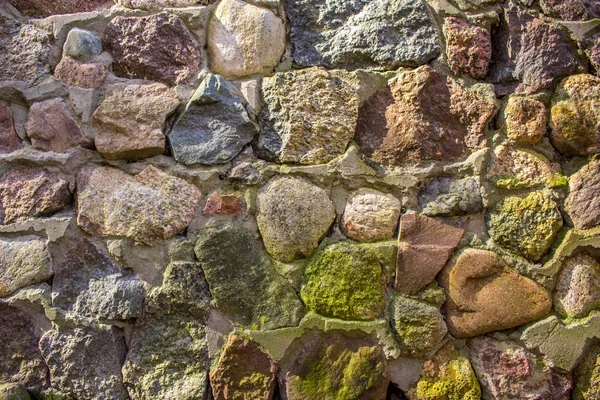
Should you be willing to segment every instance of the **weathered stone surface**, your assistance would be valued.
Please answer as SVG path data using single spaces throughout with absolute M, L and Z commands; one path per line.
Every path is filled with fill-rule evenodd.
M 35 103 L 31 105 L 26 126 L 27 135 L 30 139 L 33 147 L 44 151 L 63 152 L 67 151 L 71 147 L 88 144 L 89 140 L 83 135 L 67 103 L 61 99 L 57 98 Z
M 196 262 L 176 262 L 168 265 L 162 287 L 153 290 L 145 303 L 143 316 L 137 321 L 132 334 L 127 358 L 122 370 L 123 379 L 132 400 L 154 399 L 175 400 L 192 400 L 205 398 L 208 375 L 208 351 L 205 334 L 209 310 L 210 296 L 204 274 Z
M 242 213 L 244 209 L 244 202 L 239 194 L 221 194 L 217 192 L 213 192 L 208 198 L 205 204 L 203 211 L 203 215 L 238 215 Z
M 173 155 L 177 161 L 186 165 L 199 163 L 208 165 L 225 163 L 230 161 L 240 153 L 244 146 L 248 144 L 258 132 L 258 126 L 251 120 L 246 108 L 247 104 L 243 96 L 234 86 L 219 75 L 209 74 L 200 85 L 188 103 L 185 110 L 172 129 L 169 135 L 169 140 Z
M 21 147 L 21 142 L 15 130 L 13 113 L 8 103 L 0 101 L 0 152 L 5 153 L 13 152 Z
M 562 216 L 556 203 L 543 192 L 539 191 L 530 193 L 524 197 L 516 196 L 506 197 L 502 202 L 497 204 L 487 216 L 487 222 L 490 235 L 497 244 L 533 261 L 541 259 L 547 252 L 563 224 Z
M 289 262 L 299 258 L 307 258 L 317 249 L 319 242 L 327 233 L 335 218 L 335 209 L 327 193 L 322 189 L 302 179 L 287 177 L 273 179 L 261 188 L 258 194 L 258 209 L 257 222 L 264 243 L 267 250 L 275 259 L 285 262 Z
M 319 67 L 304 70 L 279 73 L 263 80 L 262 93 L 265 104 L 259 116 L 259 120 L 262 130 L 258 142 L 258 155 L 263 158 L 283 163 L 322 164 L 330 161 L 344 152 L 355 132 L 358 107 L 358 101 L 356 93 L 348 83 Z
M 350 238 L 362 242 L 370 242 L 392 238 L 396 231 L 401 211 L 401 203 L 397 198 L 389 194 L 385 194 L 373 189 L 362 188 L 351 193 L 347 201 L 342 222 L 342 227 L 345 233 Z
M 462 237 L 464 230 L 427 217 L 415 214 L 404 214 L 401 219 L 398 246 L 397 271 L 396 276 L 395 289 L 406 294 L 415 294 L 431 282 L 446 263 Z
M 457 7 L 461 10 L 470 12 L 477 11 L 485 7 L 491 6 L 501 1 L 499 0 L 449 0 L 451 4 L 455 5 Z
M 552 164 L 543 156 L 531 150 L 520 149 L 510 145 L 502 145 L 495 148 L 489 163 L 487 173 L 487 179 L 499 187 L 510 190 L 515 189 L 532 188 L 537 186 L 546 185 L 553 186 L 560 170 L 560 165 L 556 164 Z
M 275 391 L 277 367 L 273 360 L 254 343 L 235 334 L 231 334 L 215 368 L 210 375 L 210 380 L 215 400 L 243 400 L 247 399 L 266 400 L 271 400 Z
M 580 46 L 587 56 L 590 62 L 592 68 L 590 72 L 594 72 L 598 76 L 600 73 L 600 31 L 598 31 L 594 34 L 591 34 L 586 37 L 580 42 Z
M 56 77 L 68 85 L 85 88 L 100 88 L 108 76 L 108 70 L 104 64 L 92 62 L 90 63 L 82 63 L 66 56 L 61 59 L 54 72 Z
M 383 353 L 371 339 L 358 332 L 347 333 L 337 332 L 325 333 L 317 330 L 307 333 L 292 345 L 298 353 L 289 366 L 285 367 L 282 383 L 282 393 L 287 400 L 307 400 L 311 399 L 334 400 L 385 400 L 388 384 L 388 367 Z
M 376 257 L 364 250 L 358 245 L 347 242 L 341 242 L 327 247 L 312 258 L 304 272 L 304 280 L 301 291 L 301 298 L 308 308 L 316 313 L 324 316 L 347 320 L 369 320 L 377 318 L 383 311 L 385 304 L 385 290 L 387 282 L 382 266 Z
M 501 341 L 488 337 L 483 336 L 468 340 L 468 345 L 471 356 L 470 360 L 481 385 L 483 399 L 544 399 L 565 400 L 569 399 L 569 394 L 572 384 L 570 376 L 557 373 L 544 366 L 542 362 L 520 345 L 510 341 Z
M 560 82 L 552 98 L 552 107 L 550 116 L 551 140 L 554 147 L 562 153 L 569 155 L 585 157 L 600 151 L 600 117 L 597 111 L 597 103 L 600 98 L 600 78 L 587 74 L 579 74 L 567 78 Z
M 92 32 L 77 28 L 73 28 L 68 34 L 65 42 L 63 46 L 63 57 L 66 56 L 74 58 L 78 58 L 88 56 L 96 56 L 102 54 L 102 47 L 100 39 Z
M 534 145 L 540 141 L 546 134 L 547 114 L 545 105 L 540 101 L 532 98 L 511 96 L 508 101 L 504 111 L 504 116 L 506 133 L 509 139 L 515 142 L 527 145 Z
M 493 252 L 475 249 L 466 249 L 443 270 L 439 278 L 441 286 L 445 289 L 448 299 L 445 305 L 446 319 L 450 333 L 457 338 L 471 337 L 497 330 L 509 329 L 538 319 L 549 313 L 552 305 L 550 294 L 534 281 L 520 275 L 509 267 Z
M 217 74 L 232 78 L 258 74 L 269 74 L 278 63 L 285 49 L 286 36 L 284 22 L 270 10 L 252 5 L 239 0 L 225 0 L 220 2 L 215 11 L 208 27 L 208 51 L 211 70 Z
M 134 84 L 113 86 L 91 118 L 92 126 L 96 129 L 95 142 L 98 151 L 107 159 L 140 159 L 163 153 L 165 148 L 165 136 L 163 132 L 166 117 L 173 113 L 179 104 L 177 97 L 164 85 L 157 83 L 148 85 L 142 85 Z
M 586 254 L 579 254 L 570 258 L 565 262 L 558 278 L 553 297 L 554 303 L 554 308 L 562 317 L 581 318 L 585 317 L 594 309 L 600 308 L 600 264 L 593 258 Z
M 583 360 L 574 371 L 574 381 L 573 400 L 591 400 L 600 398 L 600 345 L 594 345 L 588 352 Z
M 213 301 L 217 308 L 236 324 L 257 329 L 273 329 L 298 325 L 305 312 L 304 307 L 293 288 L 279 275 L 261 244 L 245 229 L 235 223 L 227 223 L 222 225 L 204 229 L 195 245 L 195 253 L 205 274 L 211 290 Z
M 95 328 L 83 327 L 69 328 L 48 331 L 42 337 L 39 344 L 40 349 L 50 370 L 50 379 L 53 387 L 73 397 L 83 400 L 105 399 L 124 400 L 128 398 L 126 389 L 122 382 L 121 369 L 127 350 L 124 338 L 121 329 L 104 325 Z
M 446 38 L 446 54 L 450 68 L 457 75 L 466 74 L 475 79 L 483 79 L 487 74 L 489 65 L 492 55 L 492 47 L 490 31 L 456 17 L 447 17 L 444 21 L 443 31 Z
M 0 218 L 3 224 L 13 223 L 31 217 L 36 217 L 49 215 L 61 210 L 70 203 L 71 195 L 68 188 L 68 183 L 55 174 L 44 169 L 36 167 L 23 167 L 14 168 L 0 178 L 0 203 L 1 207 Z
M 423 66 L 417 69 L 401 71 L 388 83 L 388 87 L 369 98 L 360 109 L 355 139 L 365 153 L 379 163 L 400 165 L 405 163 L 414 164 L 427 160 L 444 161 L 457 161 L 473 150 L 486 146 L 485 131 L 486 127 L 493 117 L 496 110 L 493 99 L 484 98 L 473 90 L 461 86 L 457 81 L 438 72 L 429 66 Z
M 424 189 L 418 194 L 418 203 L 424 215 L 432 217 L 438 216 L 447 217 L 465 215 L 476 213 L 481 211 L 483 207 L 479 185 L 475 179 L 470 177 L 459 179 L 441 177 L 435 179 Z
M 39 0 L 9 0 L 7 1 L 22 13 L 28 16 L 36 18 L 44 18 L 52 15 L 61 14 L 81 13 L 95 10 L 108 3 L 106 0 L 62 0 L 57 2 L 53 1 Z
M 19 384 L 15 383 L 4 383 L 0 385 L 0 400 L 32 400 L 28 392 L 25 387 Z
M 181 233 L 191 221 L 199 201 L 200 194 L 197 188 L 181 179 L 169 175 L 149 165 L 136 176 L 129 175 L 117 169 L 105 167 L 83 169 L 77 176 L 77 224 L 85 231 L 91 234 L 127 237 L 137 242 L 152 245 Z
M 545 15 L 552 18 L 556 18 L 568 21 L 584 21 L 599 16 L 600 12 L 600 7 L 595 0 L 540 0 L 540 6 Z
M 115 0 L 115 3 L 131 9 L 139 9 L 148 11 L 152 11 L 161 10 L 168 7 L 188 7 L 200 5 L 206 5 L 211 4 L 215 2 L 215 0 Z
M 586 165 L 570 177 L 569 184 L 570 192 L 565 202 L 565 208 L 571 220 L 577 229 L 586 229 L 591 228 L 600 224 L 600 196 L 598 196 L 600 192 L 600 161 L 592 161 Z
M 103 38 L 103 44 L 106 50 L 113 55 L 113 67 L 115 75 L 127 78 L 138 78 L 151 80 L 173 85 L 185 82 L 198 72 L 202 57 L 199 47 L 179 18 L 169 13 L 165 12 L 145 17 L 128 17 L 118 16 L 109 23 Z
M 5 238 L 0 239 L 0 297 L 4 297 L 9 295 L 21 288 L 45 281 L 51 277 L 53 272 L 52 263 L 45 240 L 36 236 L 25 236 L 13 239 Z
M 0 300 L 0 334 L 2 338 L 0 342 L 0 382 L 14 382 L 30 387 L 41 389 L 48 386 L 48 369 L 38 347 L 40 335 L 31 319 L 28 315 Z M 13 399 L 9 395 L 8 399 Z
M 342 3 L 330 3 L 312 0 L 285 0 L 286 8 L 290 22 L 290 38 L 294 63 L 300 67 L 315 66 L 323 66 L 327 68 L 353 69 L 371 67 L 382 67 L 393 69 L 401 65 L 422 65 L 436 57 L 440 52 L 436 32 L 424 3 L 418 0 L 402 0 L 395 2 L 380 0 L 373 1 L 353 0 Z

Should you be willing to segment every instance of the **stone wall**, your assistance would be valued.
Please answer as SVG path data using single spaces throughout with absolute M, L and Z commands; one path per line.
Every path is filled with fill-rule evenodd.
M 0 0 L 0 399 L 177 399 L 345 400 L 600 399 L 600 139 L 600 4 L 593 0 L 117 0 Z

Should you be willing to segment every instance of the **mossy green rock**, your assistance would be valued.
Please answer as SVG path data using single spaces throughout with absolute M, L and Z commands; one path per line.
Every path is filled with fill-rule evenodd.
M 341 242 L 329 246 L 314 256 L 310 261 L 305 271 L 305 276 L 301 292 L 302 299 L 309 309 L 321 315 L 347 320 L 371 320 L 380 315 L 385 305 L 385 292 L 386 280 L 381 263 L 377 257 L 360 246 L 351 242 Z
M 208 281 L 214 304 L 222 312 L 234 323 L 255 329 L 274 329 L 298 325 L 305 312 L 305 308 L 292 287 L 277 273 L 273 263 L 266 253 L 260 241 L 254 238 L 251 233 L 234 222 L 206 228 L 199 237 L 195 247 L 195 252 Z
M 503 202 L 499 203 L 488 215 L 488 221 L 489 233 L 496 243 L 532 261 L 536 261 L 543 257 L 547 252 L 563 224 L 562 216 L 555 202 L 542 192 L 538 191 L 531 193 L 525 197 L 513 196 L 505 198 Z
M 588 351 L 586 356 L 579 366 L 574 370 L 574 381 L 573 400 L 593 400 L 600 399 L 600 345 L 596 345 Z
M 24 387 L 17 383 L 8 383 L 4 384 L 0 384 L 0 400 L 30 400 L 31 398 L 27 391 Z

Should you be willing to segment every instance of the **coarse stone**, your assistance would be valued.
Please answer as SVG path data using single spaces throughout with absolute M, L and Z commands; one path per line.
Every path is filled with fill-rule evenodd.
M 303 179 L 288 177 L 281 177 L 273 179 L 260 189 L 257 196 L 258 208 L 257 222 L 266 249 L 277 261 L 290 262 L 299 258 L 307 258 L 316 250 L 321 239 L 326 235 L 336 216 L 334 206 L 327 193 L 322 189 Z
M 108 70 L 104 64 L 97 62 L 83 63 L 66 56 L 64 56 L 56 67 L 54 72 L 55 76 L 66 84 L 70 86 L 92 89 L 101 87 L 105 81 L 108 75 Z
M 570 177 L 569 184 L 570 192 L 565 202 L 565 210 L 576 228 L 581 229 L 585 229 L 592 228 L 600 224 L 600 198 L 598 195 L 600 192 L 600 161 L 595 160 L 590 162 Z
M 471 337 L 494 331 L 512 328 L 542 318 L 550 312 L 552 303 L 550 294 L 535 282 L 519 274 L 507 266 L 505 262 L 494 253 L 489 251 L 469 248 L 463 251 L 444 268 L 439 277 L 441 286 L 445 289 L 448 299 L 445 305 L 446 320 L 450 333 L 457 338 Z
M 89 140 L 83 135 L 73 114 L 71 109 L 65 101 L 58 98 L 33 103 L 30 108 L 26 128 L 27 135 L 31 141 L 33 147 L 44 151 L 65 152 L 69 149 L 76 146 L 89 144 Z
M 13 112 L 7 102 L 0 101 L 0 153 L 9 153 L 21 148 L 21 142 L 16 132 L 14 122 Z
M 25 387 L 17 383 L 2 383 L 0 386 L 0 400 L 32 400 L 28 392 Z
M 158 83 L 147 85 L 130 84 L 126 85 L 116 85 L 111 88 L 92 116 L 91 122 L 95 130 L 95 144 L 98 151 L 107 159 L 140 159 L 164 153 L 165 148 L 165 136 L 163 132 L 166 118 L 175 111 L 179 103 L 178 99 L 165 85 Z
M 7 1 L 22 13 L 33 18 L 45 18 L 52 15 L 61 14 L 66 14 L 81 13 L 95 10 L 108 3 L 106 0 L 65 0 L 57 1 L 35 0 L 9 0 Z
M 363 104 L 359 111 L 355 139 L 365 153 L 379 163 L 389 165 L 417 164 L 424 161 L 458 161 L 472 151 L 486 146 L 485 129 L 497 111 L 494 100 L 475 91 L 461 86 L 457 81 L 438 72 L 427 65 L 413 70 L 401 70 L 388 84 L 387 88 L 376 93 Z
M 474 178 L 468 177 L 460 179 L 456 179 L 445 177 L 441 177 L 435 179 L 424 189 L 418 194 L 418 203 L 423 215 L 431 217 L 451 217 L 472 214 L 480 212 L 483 208 L 482 199 L 479 185 Z
M 179 178 L 171 176 L 150 165 L 136 176 L 129 175 L 117 169 L 108 167 L 86 168 L 77 175 L 77 224 L 86 232 L 97 235 L 127 237 L 137 242 L 152 246 L 163 240 L 168 239 L 184 231 L 193 217 L 199 201 L 200 193 L 196 187 Z
M 77 58 L 88 56 L 96 56 L 102 54 L 102 47 L 100 39 L 92 32 L 77 28 L 73 28 L 69 32 L 63 47 L 63 57 L 68 56 L 68 57 Z
M 119 16 L 110 21 L 103 37 L 103 46 L 113 57 L 113 68 L 115 75 L 127 78 L 137 78 L 151 80 L 171 85 L 175 85 L 186 82 L 199 71 L 199 66 L 202 61 L 202 54 L 200 48 L 182 22 L 177 16 L 166 12 L 144 17 L 131 17 Z
M 207 165 L 227 163 L 237 156 L 258 132 L 258 127 L 251 119 L 247 111 L 247 103 L 242 94 L 234 86 L 219 75 L 209 74 L 202 82 L 189 101 L 184 112 L 177 121 L 168 136 L 174 158 L 179 162 L 188 165 L 200 163 Z
M 535 145 L 545 136 L 547 123 L 547 113 L 545 105 L 540 101 L 532 98 L 511 96 L 508 101 L 504 111 L 504 115 L 506 134 L 511 141 L 527 145 Z
M 575 318 L 581 318 L 585 317 L 594 309 L 600 308 L 600 263 L 587 254 L 582 253 L 574 256 L 566 260 L 558 277 L 553 297 L 555 311 L 564 317 Z
M 574 372 L 574 381 L 573 400 L 592 400 L 600 398 L 600 345 L 596 345 L 591 348 L 588 351 L 582 362 L 578 365 Z
M 272 262 L 267 255 L 261 243 L 250 234 L 246 229 L 235 223 L 230 222 L 204 229 L 199 237 L 195 247 L 195 253 L 206 276 L 215 306 L 235 324 L 255 329 L 273 329 L 297 326 L 305 313 L 305 309 L 297 294 L 284 278 L 278 275 Z
M 347 82 L 335 76 L 330 72 L 320 68 L 311 68 L 302 70 L 278 73 L 271 77 L 263 79 L 262 90 L 264 105 L 259 116 L 259 122 L 262 128 L 257 145 L 257 153 L 262 158 L 281 163 L 324 164 L 344 153 L 355 132 L 358 109 L 358 100 L 356 92 Z
M 437 33 L 424 2 L 417 0 L 402 0 L 391 2 L 384 0 L 349 0 L 342 3 L 333 3 L 314 0 L 286 0 L 285 4 L 290 24 L 291 55 L 295 64 L 300 67 L 317 66 L 350 69 L 377 67 L 394 69 L 401 65 L 406 66 L 414 66 L 424 64 L 438 56 L 440 51 L 438 42 Z
M 279 62 L 285 49 L 286 35 L 284 21 L 268 9 L 249 4 L 241 0 L 223 0 L 218 5 L 209 24 L 207 42 L 211 71 L 229 78 L 241 77 L 256 74 L 269 74 Z
M 395 288 L 399 292 L 407 294 L 416 294 L 433 280 L 449 259 L 464 233 L 464 229 L 455 227 L 425 216 L 414 214 L 404 214 L 401 219 L 398 243 L 398 252 Z
M 450 68 L 457 75 L 467 74 L 474 79 L 483 79 L 487 74 L 492 55 L 492 47 L 491 38 L 489 30 L 483 28 L 472 24 L 462 19 L 455 17 L 447 17 L 444 21 L 443 31 L 446 38 L 446 54 Z
M 115 0 L 115 3 L 127 8 L 134 9 L 138 9 L 148 11 L 154 11 L 161 10 L 165 8 L 182 8 L 200 5 L 208 5 L 214 3 L 216 0 Z
M 600 7 L 595 0 L 540 0 L 540 6 L 545 15 L 552 18 L 561 19 L 567 21 L 585 21 L 592 18 L 600 16 Z
M 21 288 L 45 281 L 52 277 L 53 270 L 52 263 L 45 239 L 31 235 L 13 239 L 5 238 L 0 238 L 0 297 L 6 297 Z
M 502 0 L 449 0 L 451 4 L 455 5 L 457 7 L 462 11 L 472 12 L 477 11 L 483 8 L 491 6 L 501 1 Z
M 531 188 L 539 186 L 548 185 L 552 186 L 557 175 L 560 170 L 560 165 L 556 164 L 552 164 L 542 155 L 530 150 L 522 149 L 509 145 L 502 145 L 495 148 L 489 163 L 487 173 L 487 179 L 499 187 L 510 190 L 515 189 Z
M 345 234 L 350 238 L 362 242 L 372 242 L 392 238 L 396 231 L 398 224 L 401 211 L 401 204 L 399 200 L 392 195 L 383 193 L 376 190 L 365 188 L 361 188 L 351 193 L 347 200 L 342 222 L 342 226 Z
M 221 194 L 217 192 L 213 192 L 206 201 L 203 211 L 203 215 L 238 215 L 242 213 L 244 209 L 244 202 L 239 194 Z

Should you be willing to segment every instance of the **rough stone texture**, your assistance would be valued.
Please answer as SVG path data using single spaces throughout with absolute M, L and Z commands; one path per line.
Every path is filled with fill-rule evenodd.
M 98 151 L 107 159 L 140 159 L 164 153 L 165 147 L 165 136 L 163 132 L 166 117 L 173 113 L 179 104 L 177 97 L 164 85 L 158 83 L 149 85 L 142 85 L 134 84 L 113 86 L 92 116 L 91 122 L 96 131 L 95 142 Z
M 5 400 L 32 400 L 28 392 L 25 387 L 19 384 L 15 383 L 5 383 L 0 385 L 0 399 Z
M 362 188 L 351 193 L 347 201 L 343 216 L 342 225 L 344 232 L 349 238 L 362 242 L 372 242 L 380 240 L 392 238 L 396 231 L 401 211 L 401 202 L 395 197 L 372 189 Z
M 40 334 L 29 316 L 23 312 L 0 300 L 0 334 L 2 338 L 0 342 L 0 382 L 15 382 L 26 386 L 40 389 L 49 386 L 48 369 L 38 347 L 38 343 L 40 339 Z M 9 395 L 8 399 L 13 399 Z
M 457 7 L 461 10 L 470 12 L 477 11 L 483 8 L 488 7 L 500 2 L 500 0 L 449 0 L 451 4 L 455 5 Z
M 238 215 L 242 213 L 244 209 L 244 203 L 239 194 L 221 194 L 217 192 L 213 192 L 208 198 L 205 204 L 203 211 L 203 215 Z
M 600 398 L 600 345 L 594 345 L 587 353 L 583 360 L 574 371 L 574 381 L 573 400 L 591 400 Z
M 174 15 L 165 12 L 145 17 L 130 17 L 118 16 L 109 23 L 103 38 L 103 46 L 114 57 L 113 70 L 116 75 L 127 78 L 138 78 L 156 81 L 172 85 L 182 83 L 188 80 L 199 71 L 199 66 L 202 61 L 202 56 L 199 46 L 192 37 L 181 20 Z
M 68 34 L 65 42 L 63 46 L 63 57 L 68 56 L 74 58 L 78 58 L 88 56 L 96 56 L 102 54 L 102 47 L 100 39 L 92 32 L 77 28 L 73 28 Z
M 83 327 L 67 328 L 48 331 L 42 336 L 39 346 L 50 371 L 50 379 L 53 387 L 73 397 L 83 400 L 105 399 L 124 400 L 128 398 L 126 389 L 122 382 L 121 369 L 127 350 L 124 338 L 121 329 L 104 325 L 96 328 Z
M 168 7 L 189 7 L 199 5 L 206 5 L 211 4 L 215 2 L 215 0 L 115 0 L 115 3 L 131 9 L 139 9 L 148 11 L 152 11 L 161 10 Z
M 272 180 L 260 189 L 258 196 L 258 209 L 257 222 L 264 243 L 267 250 L 275 259 L 285 262 L 289 262 L 299 258 L 307 258 L 317 249 L 319 242 L 327 233 L 335 218 L 335 211 L 332 203 L 327 193 L 322 189 L 302 179 L 287 177 L 283 177 Z
M 417 69 L 400 71 L 388 84 L 386 89 L 378 92 L 367 100 L 360 108 L 355 139 L 365 153 L 379 163 L 386 164 L 416 164 L 425 160 L 436 161 L 457 161 L 467 154 L 486 145 L 485 128 L 494 116 L 496 109 L 492 99 L 481 98 L 475 91 L 463 87 L 454 79 L 441 74 L 429 66 L 422 66 Z
M 488 214 L 487 219 L 490 235 L 496 243 L 532 261 L 536 261 L 543 257 L 547 252 L 563 224 L 562 216 L 555 202 L 542 192 L 532 192 L 524 197 L 515 196 L 507 197 Z
M 156 244 L 161 240 L 169 239 L 185 230 L 192 218 L 199 201 L 200 194 L 197 188 L 180 179 L 169 175 L 152 166 L 148 166 L 136 176 L 129 175 L 119 170 L 107 167 L 89 168 L 82 170 L 77 177 L 77 223 L 85 232 L 98 235 L 128 237 L 139 243 L 150 245 Z
M 23 236 L 15 239 L 3 238 L 0 239 L 0 297 L 5 297 L 24 287 L 45 281 L 52 277 L 53 270 L 52 263 L 45 240 L 36 236 Z
M 219 75 L 209 74 L 204 80 L 189 101 L 183 114 L 179 118 L 169 134 L 169 140 L 173 155 L 177 161 L 186 165 L 199 163 L 208 165 L 227 163 L 239 154 L 258 132 L 258 126 L 251 120 L 247 110 L 247 103 L 242 94 L 234 86 Z
M 52 15 L 78 13 L 86 12 L 98 9 L 102 6 L 107 4 L 107 0 L 65 0 L 57 1 L 35 0 L 9 0 L 7 1 L 22 13 L 33 18 L 44 18 Z
M 0 101 L 0 153 L 9 153 L 19 149 L 21 146 L 21 142 L 15 130 L 13 113 L 8 103 Z
M 382 266 L 376 257 L 364 250 L 358 245 L 347 242 L 341 242 L 327 247 L 312 258 L 304 271 L 304 280 L 301 291 L 301 298 L 308 308 L 314 312 L 324 316 L 347 320 L 370 320 L 378 317 L 383 311 L 385 304 L 385 297 L 386 279 Z
M 207 43 L 211 70 L 216 73 L 230 78 L 241 77 L 256 74 L 269 74 L 279 62 L 285 49 L 286 37 L 284 22 L 270 10 L 252 5 L 239 0 L 225 0 L 220 2 L 215 11 L 208 27 Z
M 304 307 L 293 288 L 278 274 L 272 262 L 267 256 L 260 242 L 253 238 L 247 230 L 236 224 L 228 223 L 219 226 L 204 229 L 195 246 L 195 253 L 206 276 L 215 306 L 234 323 L 254 329 L 273 329 L 298 325 L 305 312 Z
M 248 399 L 265 400 L 271 400 L 275 391 L 277 367 L 273 360 L 254 343 L 235 334 L 231 334 L 215 369 L 211 372 L 210 379 L 214 400 L 244 400 Z
M 450 68 L 457 75 L 466 74 L 475 79 L 482 79 L 487 75 L 488 69 L 492 54 L 492 44 L 489 30 L 479 27 L 459 18 L 453 17 L 449 17 L 445 19 L 443 29 L 446 40 L 446 54 Z
M 61 59 L 54 72 L 55 76 L 69 86 L 74 86 L 88 89 L 101 87 L 105 81 L 108 75 L 108 71 L 105 65 L 95 62 L 87 63 L 83 63 L 66 56 Z
M 358 332 L 351 333 L 312 331 L 301 338 L 294 344 L 299 351 L 297 357 L 286 367 L 282 381 L 282 393 L 287 400 L 308 400 L 312 399 L 333 400 L 385 400 L 388 386 L 388 366 L 382 352 L 369 338 Z
M 30 108 L 26 127 L 27 135 L 31 141 L 33 147 L 45 151 L 64 152 L 73 147 L 88 144 L 88 140 L 82 133 L 75 118 L 67 103 L 63 100 L 57 98 L 35 103 Z
M 600 308 L 600 263 L 590 256 L 586 254 L 578 254 L 567 260 L 563 265 L 562 271 L 558 277 L 553 297 L 554 303 L 554 308 L 562 317 L 581 318 L 585 317 L 594 309 Z
M 53 173 L 41 168 L 20 166 L 11 170 L 0 178 L 0 201 L 1 209 L 0 213 L 2 224 L 8 224 L 23 220 L 30 217 L 37 217 L 50 215 L 61 210 L 70 203 L 71 197 L 68 187 L 68 183 Z
M 600 161 L 592 161 L 586 165 L 570 177 L 569 186 L 570 192 L 565 202 L 565 208 L 569 217 L 577 229 L 585 229 L 592 228 L 600 224 L 600 196 L 598 196 L 600 189 Z
M 515 142 L 527 145 L 535 145 L 546 135 L 547 113 L 545 105 L 540 101 L 532 98 L 511 96 L 508 101 L 504 111 L 505 125 L 506 133 L 509 139 Z
M 456 179 L 444 177 L 440 177 L 435 179 L 424 189 L 418 194 L 418 203 L 423 215 L 431 217 L 439 216 L 442 217 L 447 217 L 465 215 L 476 213 L 481 211 L 483 207 L 479 185 L 475 179 L 469 177 L 461 179 Z
M 565 400 L 569 399 L 569 394 L 572 384 L 570 377 L 553 371 L 543 365 L 541 361 L 523 347 L 511 341 L 500 341 L 487 336 L 469 339 L 468 345 L 471 356 L 470 360 L 481 385 L 483 399 L 542 399 Z
M 450 333 L 457 338 L 471 337 L 494 331 L 512 328 L 541 318 L 550 312 L 552 301 L 549 293 L 534 281 L 520 275 L 509 267 L 493 252 L 475 249 L 466 249 L 443 270 L 439 278 L 441 286 L 445 289 L 448 299 L 445 305 L 446 319 Z
M 418 292 L 430 283 L 444 266 L 461 239 L 465 229 L 458 228 L 433 219 L 428 217 L 415 214 L 404 214 L 401 219 L 398 243 L 398 253 L 395 289 L 406 294 L 413 294 Z
M 401 0 L 393 3 L 383 0 L 370 1 L 362 0 L 352 0 L 341 3 L 330 3 L 312 0 L 285 0 L 286 8 L 290 22 L 290 38 L 294 63 L 299 67 L 316 66 L 350 69 L 373 67 L 382 67 L 393 69 L 401 65 L 410 66 L 425 64 L 440 53 L 436 32 L 424 3 L 419 0 Z
M 502 145 L 495 148 L 488 167 L 487 174 L 487 179 L 499 187 L 510 190 L 515 189 L 532 188 L 537 186 L 546 185 L 552 186 L 558 183 L 565 183 L 555 179 L 558 175 L 559 166 L 555 164 L 551 164 L 545 157 L 531 150 L 526 150 L 517 148 L 510 145 Z
M 263 158 L 283 163 L 322 164 L 330 161 L 344 152 L 354 134 L 358 109 L 357 95 L 350 85 L 330 72 L 319 68 L 312 68 L 304 70 L 279 73 L 263 80 L 262 93 L 265 104 L 259 116 L 259 120 L 262 130 L 258 142 L 258 155 Z
M 545 15 L 549 17 L 561 19 L 567 21 L 585 21 L 592 18 L 600 16 L 600 6 L 593 0 L 540 0 L 540 6 Z

